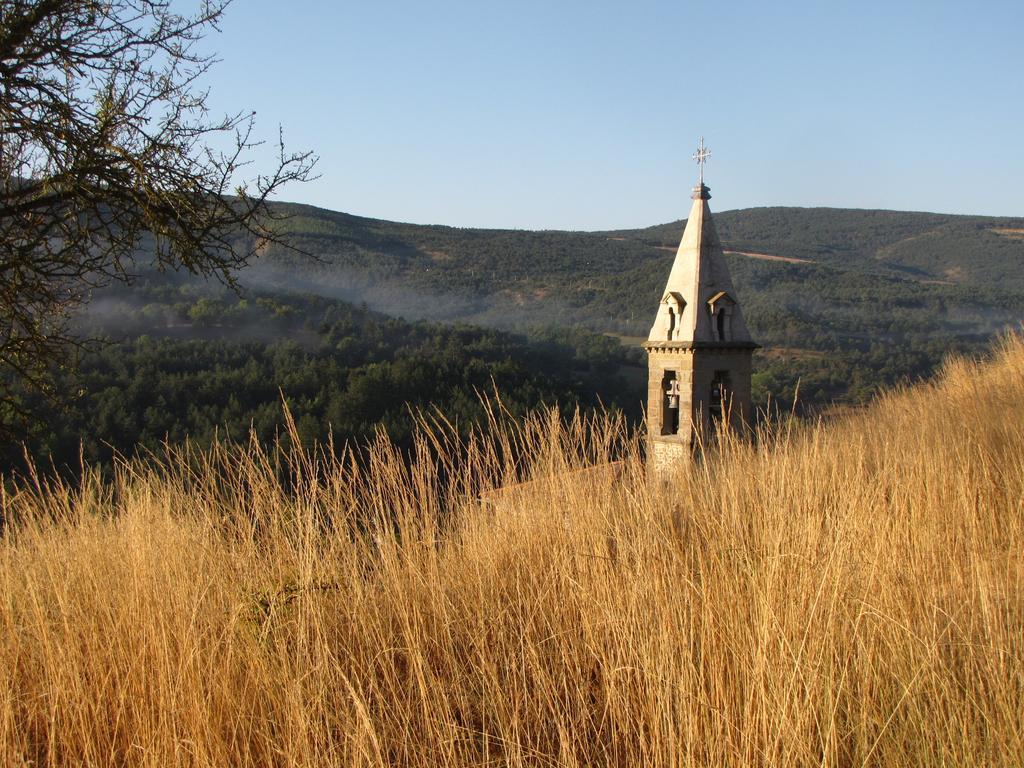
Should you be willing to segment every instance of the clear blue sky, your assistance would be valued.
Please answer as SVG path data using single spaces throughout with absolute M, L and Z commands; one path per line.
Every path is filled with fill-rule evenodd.
M 219 109 L 256 109 L 262 133 L 273 138 L 280 123 L 290 146 L 317 150 L 321 180 L 287 190 L 281 197 L 362 215 L 422 223 L 515 228 L 604 229 L 651 225 L 685 216 L 697 171 L 690 158 L 702 133 L 713 154 L 706 170 L 714 210 L 776 205 L 858 207 L 1024 216 L 1024 2 L 834 2 L 797 0 L 745 2 L 526 0 L 339 0 L 236 0 L 206 45 L 223 59 L 210 76 L 211 103 Z

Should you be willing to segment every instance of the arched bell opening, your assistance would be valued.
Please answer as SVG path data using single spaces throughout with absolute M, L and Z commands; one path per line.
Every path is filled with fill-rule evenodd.
M 710 435 L 715 435 L 719 430 L 728 426 L 731 408 L 731 378 L 728 370 L 716 370 L 711 381 L 708 403 L 708 423 Z
M 662 380 L 662 415 L 660 430 L 660 435 L 674 435 L 678 433 L 680 420 L 680 392 L 678 376 L 676 371 L 665 371 Z

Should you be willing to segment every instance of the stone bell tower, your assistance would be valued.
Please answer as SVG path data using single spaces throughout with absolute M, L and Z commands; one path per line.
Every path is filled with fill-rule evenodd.
M 648 459 L 651 470 L 662 475 L 679 462 L 690 459 L 695 449 L 713 442 L 716 432 L 722 429 L 742 429 L 751 416 L 751 363 L 753 350 L 758 348 L 749 335 L 709 209 L 710 189 L 704 185 L 703 166 L 710 152 L 705 149 L 702 137 L 699 151 L 693 156 L 700 166 L 700 179 L 692 194 L 693 204 L 648 340 L 642 345 L 648 351 Z

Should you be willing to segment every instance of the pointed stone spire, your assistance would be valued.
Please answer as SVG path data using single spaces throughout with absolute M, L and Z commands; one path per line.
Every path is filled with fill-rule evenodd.
M 648 463 L 653 478 L 670 479 L 696 451 L 710 445 L 721 430 L 745 431 L 751 420 L 752 354 L 758 346 L 751 340 L 731 281 L 720 242 L 709 209 L 710 190 L 703 182 L 703 166 L 709 154 L 702 141 L 694 158 L 701 166 L 700 180 L 693 192 L 693 205 L 648 340 L 642 344 L 648 355 Z
M 701 182 L 692 190 L 693 203 L 648 341 L 652 343 L 679 342 L 691 344 L 729 344 L 741 346 L 753 344 L 738 303 L 708 204 L 710 189 Z

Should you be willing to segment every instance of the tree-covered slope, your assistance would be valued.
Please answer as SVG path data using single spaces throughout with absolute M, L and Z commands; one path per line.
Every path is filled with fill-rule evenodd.
M 206 446 L 218 435 L 247 440 L 251 430 L 267 445 L 286 430 L 283 398 L 295 419 L 304 443 L 362 441 L 382 427 L 398 445 L 408 446 L 416 413 L 440 415 L 463 431 L 486 415 L 483 399 L 500 397 L 501 407 L 518 416 L 541 406 L 558 406 L 564 413 L 601 406 L 623 411 L 634 422 L 640 418 L 641 357 L 609 337 L 582 331 L 538 331 L 525 335 L 461 325 L 412 323 L 316 296 L 278 293 L 241 295 L 193 282 L 144 281 L 132 289 L 106 295 L 81 320 L 81 331 L 94 339 L 73 371 L 58 372 L 58 391 L 66 394 L 55 403 L 26 388 L 13 386 L 23 406 L 35 415 L 36 427 L 28 436 L 29 454 L 60 469 L 78 467 L 80 456 L 90 463 L 109 463 L 115 451 L 128 456 L 139 450 L 157 451 L 165 440 L 175 445 L 187 439 Z M 21 466 L 22 446 L 9 444 L 0 450 L 0 471 Z
M 999 284 L 1016 292 L 1024 289 L 1024 219 L 969 216 L 875 210 L 775 207 L 728 211 L 715 216 L 718 232 L 728 249 L 799 258 L 834 267 L 965 285 Z M 676 245 L 685 222 L 680 221 L 649 228 L 616 234 L 656 245 Z
M 242 279 L 271 290 L 289 287 L 316 291 L 410 318 L 457 320 L 514 329 L 537 324 L 583 325 L 594 330 L 637 335 L 646 331 L 685 222 L 681 221 L 640 230 L 601 233 L 465 229 L 415 225 L 368 219 L 306 206 L 283 206 L 293 217 L 283 224 L 297 245 L 315 259 L 272 248 Z M 1024 219 L 968 217 L 921 213 L 825 209 L 767 208 L 724 212 L 715 216 L 743 301 L 749 304 L 760 291 L 800 266 L 799 288 L 779 296 L 784 311 L 823 301 L 836 281 L 856 283 L 863 315 L 884 313 L 895 280 L 913 297 L 924 293 L 947 306 L 989 307 L 994 325 L 1012 321 L 1001 309 L 1021 302 L 1024 292 Z M 929 332 L 944 324 L 937 315 L 920 326 Z M 772 328 L 762 327 L 768 346 L 778 343 Z
M 761 208 L 717 213 L 715 219 L 750 327 L 765 350 L 757 360 L 764 388 L 785 402 L 799 382 L 810 403 L 863 399 L 880 385 L 929 374 L 948 352 L 976 352 L 1002 329 L 1017 327 L 1024 316 L 1024 219 L 823 208 Z M 628 338 L 646 336 L 685 221 L 642 229 L 610 232 L 479 230 L 405 224 L 362 218 L 305 206 L 287 206 L 292 218 L 285 224 L 299 246 L 319 260 L 273 250 L 242 278 L 271 291 L 291 285 L 356 301 L 403 317 L 462 321 L 503 328 L 524 328 L 538 325 L 579 326 Z
M 107 336 L 113 343 L 83 356 L 80 375 L 61 374 L 61 390 L 77 395 L 67 413 L 25 393 L 45 428 L 32 444 L 41 456 L 50 451 L 61 462 L 75 461 L 81 436 L 92 459 L 188 435 L 207 442 L 218 428 L 242 435 L 252 423 L 266 437 L 282 425 L 281 390 L 293 405 L 304 437 L 359 438 L 384 425 L 399 442 L 409 433 L 409 407 L 432 407 L 467 422 L 480 415 L 476 392 L 497 386 L 512 408 L 521 411 L 542 403 L 612 404 L 638 419 L 645 390 L 641 341 L 648 331 L 684 222 L 636 230 L 598 233 L 477 230 L 393 223 L 298 205 L 281 205 L 292 216 L 281 224 L 305 255 L 269 247 L 242 275 L 239 295 L 180 276 L 146 271 L 132 288 L 98 291 L 83 322 L 83 333 Z M 752 334 L 763 347 L 755 356 L 754 404 L 821 408 L 834 402 L 861 403 L 881 387 L 931 374 L 949 353 L 980 353 L 995 334 L 1024 320 L 1024 220 L 877 211 L 770 208 L 715 214 L 729 264 Z
M 458 229 L 453 227 L 412 225 L 358 217 L 305 206 L 282 206 L 293 216 L 284 226 L 303 249 L 325 260 L 332 270 L 355 269 L 374 279 L 400 276 L 417 286 L 443 292 L 489 294 L 541 286 L 568 288 L 570 293 L 585 290 L 577 281 L 630 271 L 650 261 L 669 261 L 686 221 L 677 221 L 644 229 L 609 232 L 583 232 Z M 841 269 L 969 285 L 999 282 L 1005 290 L 1024 291 L 1024 218 L 1001 218 L 905 212 L 816 208 L 758 208 L 715 213 L 716 226 L 727 250 L 795 258 Z M 268 261 L 273 265 L 292 262 L 276 249 Z

